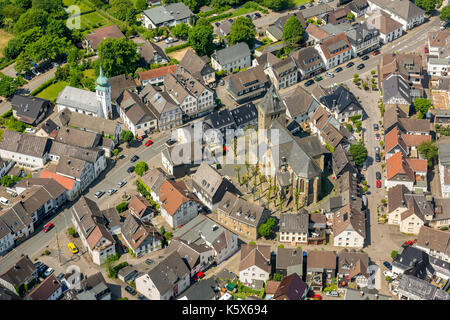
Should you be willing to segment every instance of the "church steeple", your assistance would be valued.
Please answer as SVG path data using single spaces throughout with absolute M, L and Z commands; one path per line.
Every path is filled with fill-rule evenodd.
M 97 85 L 95 89 L 96 91 L 97 100 L 100 102 L 100 109 L 98 112 L 98 116 L 109 119 L 112 117 L 111 94 L 111 87 L 109 83 L 108 79 L 103 72 L 102 65 L 100 64 L 99 76 L 96 81 Z

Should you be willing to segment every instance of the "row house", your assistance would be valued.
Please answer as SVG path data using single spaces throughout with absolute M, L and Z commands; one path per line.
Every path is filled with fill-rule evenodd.
M 152 9 L 144 10 L 141 18 L 143 23 L 144 27 L 148 29 L 152 29 L 164 27 L 172 27 L 182 23 L 189 24 L 190 20 L 194 15 L 192 12 L 184 3 L 180 2 L 181 3 L 172 3 L 165 5 L 152 7 Z
M 370 259 L 367 253 L 361 252 L 348 251 L 346 248 L 338 253 L 337 273 L 338 281 L 340 282 L 345 281 L 350 283 L 354 283 L 361 288 L 363 288 L 374 285 L 375 280 L 369 270 Z
M 353 56 L 361 56 L 374 50 L 378 49 L 380 45 L 379 33 L 377 29 L 369 28 L 366 22 L 354 24 L 351 28 L 345 32 L 350 43 L 352 47 L 353 52 Z
M 429 226 L 438 229 L 448 227 L 446 228 L 450 227 L 450 199 L 448 198 L 434 198 L 434 206 L 435 214 L 431 221 L 429 222 Z
M 228 92 L 238 105 L 261 97 L 265 94 L 270 84 L 269 77 L 266 75 L 262 66 L 259 65 L 257 66 L 238 73 L 232 74 L 228 79 Z
M 317 135 L 321 143 L 326 146 L 329 146 L 334 149 L 344 141 L 344 137 L 340 131 L 340 123 L 323 108 L 323 107 L 319 107 L 313 115 L 308 123 L 312 133 Z
M 98 265 L 105 263 L 108 258 L 116 253 L 115 245 L 115 241 L 111 233 L 108 229 L 109 222 L 99 209 L 96 203 L 89 199 L 82 196 L 72 207 L 72 222 L 75 228 L 78 233 L 83 244 L 87 249 L 92 260 L 92 262 Z
M 345 33 L 343 32 L 341 33 L 330 37 L 324 40 L 319 44 L 315 44 L 315 49 L 320 53 L 321 57 L 324 62 L 326 69 L 330 69 L 347 61 L 351 59 L 352 55 L 352 48 L 350 43 Z
M 188 49 L 178 65 L 178 67 L 183 69 L 190 73 L 193 77 L 202 81 L 206 86 L 216 81 L 215 75 L 215 71 L 210 65 L 210 59 L 206 56 L 199 57 L 190 47 Z
M 429 56 L 437 56 L 438 58 L 445 59 L 450 57 L 450 30 L 446 29 L 444 30 L 434 31 L 428 32 L 427 43 L 427 47 L 429 51 Z
M 353 207 L 350 204 L 345 206 L 334 214 L 333 219 L 333 226 L 332 230 L 333 234 L 333 242 L 334 246 L 340 246 L 362 248 L 364 245 L 366 235 L 366 231 L 365 226 L 366 222 L 365 213 Z
M 379 37 L 382 43 L 386 44 L 395 40 L 403 35 L 403 25 L 399 22 L 391 18 L 386 12 L 382 11 L 375 11 L 370 14 L 366 14 L 367 20 L 366 22 L 369 28 L 373 28 L 379 30 Z
M 146 254 L 162 248 L 162 244 L 163 238 L 162 236 L 153 225 L 148 222 L 144 222 L 142 221 L 134 215 L 130 214 L 125 220 L 121 228 L 121 234 L 128 248 L 138 257 L 140 257 Z
M 402 152 L 397 152 L 386 160 L 386 167 L 387 177 L 385 185 L 388 189 L 397 185 L 402 184 L 411 191 L 416 190 L 428 191 L 427 182 L 427 172 L 428 164 L 427 160 L 423 159 L 406 158 Z
M 411 29 L 421 24 L 425 21 L 425 11 L 417 6 L 412 2 L 408 0 L 400 0 L 396 1 L 386 0 L 367 0 L 370 6 L 370 10 L 382 10 L 390 15 L 392 19 L 393 19 L 401 23 L 404 31 Z
M 0 251 L 5 252 L 14 247 L 16 240 L 23 240 L 29 237 L 34 231 L 34 223 L 32 219 L 23 206 L 22 203 L 18 202 L 12 206 L 3 210 L 0 214 L 0 225 L 2 225 L 2 229 L 0 229 Z
M 325 68 L 325 65 L 320 54 L 316 48 L 312 47 L 308 47 L 295 51 L 289 55 L 296 61 L 299 72 L 299 79 L 297 80 L 303 79 L 307 79 L 313 77 L 318 74 L 322 73 Z
M 406 134 L 402 133 L 398 127 L 395 127 L 385 135 L 385 156 L 387 160 L 393 155 L 398 152 L 402 152 L 403 154 L 412 158 L 419 158 L 418 148 L 422 142 L 431 142 L 432 138 L 430 134 L 422 135 Z
M 270 68 L 267 69 L 267 73 L 271 80 L 273 84 L 277 89 L 281 89 L 289 87 L 298 82 L 299 76 L 298 77 L 299 72 L 295 60 L 291 57 L 289 57 L 276 63 Z
M 180 241 L 192 249 L 200 253 L 199 268 L 201 272 L 215 262 L 218 265 L 230 257 L 239 249 L 238 236 L 234 233 L 226 228 L 221 226 L 211 219 L 204 215 L 200 214 L 173 233 L 173 240 Z M 172 246 L 172 241 L 170 245 Z
M 447 76 L 450 69 L 450 58 L 437 58 L 432 56 L 428 56 L 427 59 L 427 69 L 428 75 L 440 77 Z
M 231 73 L 235 70 L 239 70 L 244 68 L 248 68 L 252 65 L 251 57 L 251 53 L 247 43 L 241 42 L 226 48 L 220 50 L 213 53 L 211 57 L 211 64 L 214 70 L 220 71 L 221 70 Z
M 18 288 L 22 287 L 31 283 L 35 283 L 38 279 L 38 273 L 37 269 L 29 257 L 26 255 L 20 258 L 16 261 L 3 272 L 0 275 L 0 285 L 8 289 L 12 292 L 16 293 Z
M 327 24 L 333 25 L 337 25 L 348 22 L 347 16 L 351 13 L 351 10 L 349 6 L 346 6 L 338 8 L 337 9 L 333 11 L 326 14 L 325 17 Z
M 255 240 L 259 237 L 258 230 L 259 226 L 267 221 L 270 215 L 270 211 L 261 206 L 241 198 L 227 191 L 223 197 L 217 208 L 218 221 L 225 226 L 239 235 Z
M 439 176 L 441 188 L 441 193 L 443 198 L 450 198 L 450 143 L 443 143 L 439 145 L 438 153 L 439 157 Z
M 298 248 L 284 248 L 278 247 L 276 250 L 276 273 L 282 274 L 285 277 L 295 273 L 302 277 L 303 275 L 303 265 L 304 263 L 302 250 Z
M 343 86 L 338 86 L 334 88 L 325 89 L 317 87 L 313 92 L 313 96 L 321 102 L 322 106 L 324 106 L 326 110 L 332 114 L 334 118 L 341 122 L 348 122 L 351 117 L 358 116 L 363 117 L 364 110 L 359 102 L 351 91 L 347 88 Z
M 175 71 L 177 69 L 178 65 L 168 65 L 170 66 L 166 66 L 154 69 L 138 72 L 138 76 L 137 77 L 143 87 L 147 86 L 148 84 L 153 85 L 157 85 L 164 84 L 164 80 L 167 74 L 172 73 L 172 75 Z
M 312 290 L 322 290 L 323 286 L 327 283 L 331 283 L 332 279 L 336 277 L 337 271 L 337 255 L 335 251 L 324 251 L 314 250 L 307 252 L 306 281 Z
M 280 242 L 291 243 L 289 244 L 295 245 L 301 243 L 308 243 L 309 217 L 309 213 L 302 210 L 297 214 L 282 214 L 280 217 L 279 230 L 280 228 Z

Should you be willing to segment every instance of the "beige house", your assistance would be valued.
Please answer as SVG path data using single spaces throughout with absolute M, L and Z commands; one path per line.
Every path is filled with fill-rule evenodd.
M 243 244 L 241 247 L 241 255 L 239 267 L 239 280 L 245 284 L 252 284 L 256 280 L 268 281 L 271 271 L 271 266 L 270 262 L 271 250 L 270 246 L 262 245 L 255 245 Z

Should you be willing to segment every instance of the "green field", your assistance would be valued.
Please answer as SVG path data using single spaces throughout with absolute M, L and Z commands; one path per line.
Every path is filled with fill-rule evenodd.
M 250 1 L 248 2 L 247 2 L 240 8 L 233 12 L 232 16 L 230 17 L 236 17 L 242 15 L 246 15 L 253 12 L 260 10 L 260 6 L 257 3 Z
M 307 0 L 292 0 L 292 3 L 296 5 L 294 6 L 298 6 L 303 5 L 311 1 Z
M 57 96 L 69 83 L 64 81 L 60 81 L 51 85 L 39 93 L 38 92 L 37 97 L 50 100 L 50 101 L 54 101 L 57 97 Z
M 92 13 L 81 15 L 81 28 L 84 28 L 93 29 L 113 24 L 113 23 L 98 13 L 96 12 L 92 12 Z
M 95 74 L 95 70 L 93 69 L 87 69 L 83 71 L 83 76 L 87 78 L 90 78 L 95 80 L 96 78 Z
M 4 56 L 3 55 L 3 48 L 6 47 L 7 44 L 9 40 L 13 38 L 14 36 L 1 29 L 0 30 L 0 57 Z
M 76 5 L 76 6 L 80 7 L 80 12 L 82 13 L 90 11 L 94 10 L 93 9 L 93 8 L 83 2 L 82 2 L 78 0 L 63 0 L 63 5 L 66 7 L 68 7 L 72 5 Z

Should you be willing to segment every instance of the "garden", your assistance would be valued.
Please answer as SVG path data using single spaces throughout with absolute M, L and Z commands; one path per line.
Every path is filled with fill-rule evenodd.
M 36 95 L 37 97 L 49 100 L 53 102 L 54 102 L 58 95 L 65 87 L 69 85 L 69 83 L 65 81 L 59 81 L 52 84 L 46 88 L 44 89 Z

